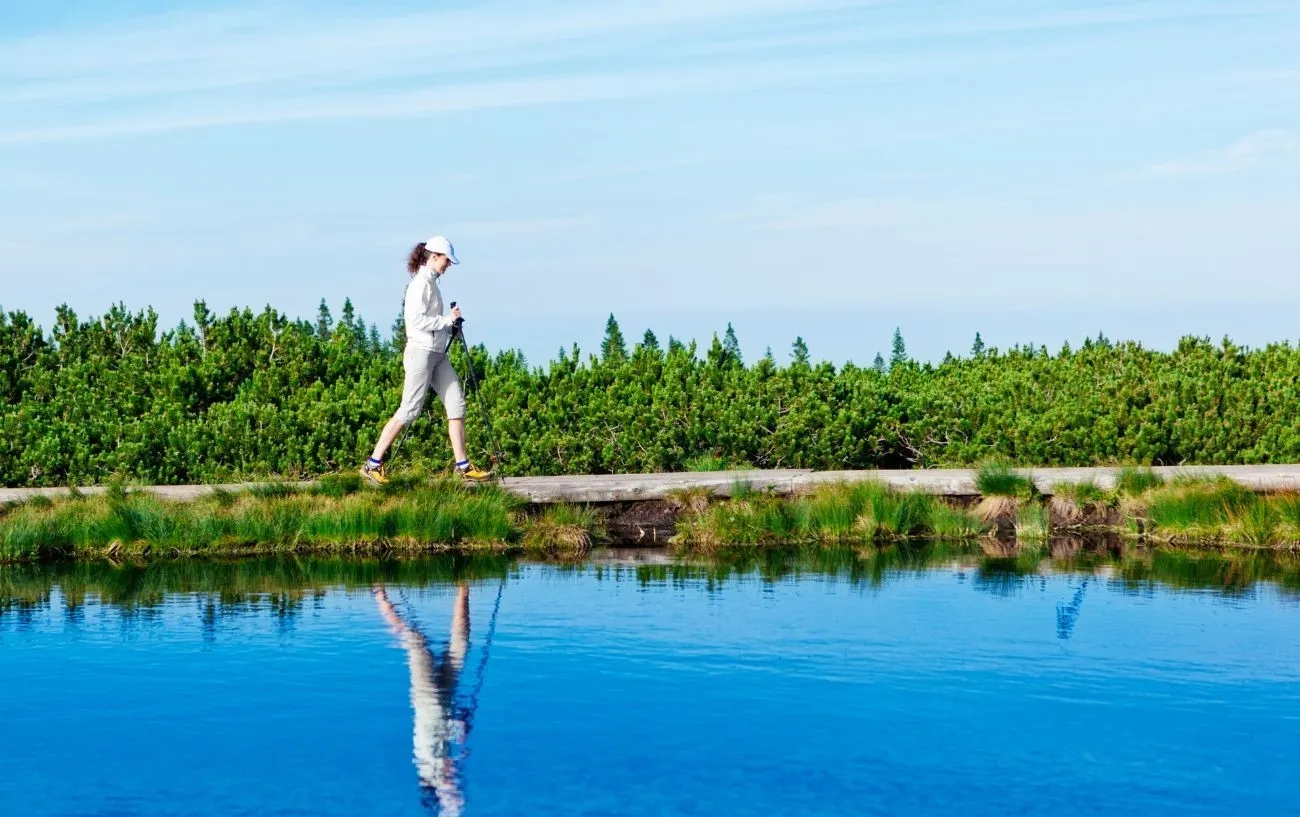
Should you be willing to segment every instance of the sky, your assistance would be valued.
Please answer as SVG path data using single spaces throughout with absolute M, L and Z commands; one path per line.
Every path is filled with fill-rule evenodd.
M 594 352 L 612 312 L 631 341 L 647 329 L 706 345 L 731 322 L 748 358 L 772 351 L 786 361 L 795 336 L 805 338 L 814 359 L 869 364 L 899 327 L 914 358 L 967 353 L 976 330 L 990 347 L 1029 343 L 1054 349 L 1098 333 L 1170 349 L 1186 334 L 1256 345 L 1300 338 L 1300 7 L 1294 0 L 863 0 L 612 0 L 448 2 L 176 3 L 153 0 L 0 0 L 0 307 L 26 311 L 48 328 L 59 303 L 93 316 L 116 304 L 157 310 L 165 327 L 189 317 L 198 298 L 217 311 L 270 305 L 292 316 L 313 317 L 323 297 L 337 315 L 345 298 L 385 333 L 400 309 L 409 247 L 436 233 L 450 237 L 462 262 L 443 281 L 444 296 L 463 305 L 470 342 L 521 350 L 537 365 L 575 343 Z

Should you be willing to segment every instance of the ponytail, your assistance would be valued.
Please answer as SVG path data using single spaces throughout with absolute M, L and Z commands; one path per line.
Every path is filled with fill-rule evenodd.
M 427 261 L 431 254 L 427 251 L 425 242 L 421 242 L 412 248 L 407 261 L 407 269 L 409 274 L 414 275 Z

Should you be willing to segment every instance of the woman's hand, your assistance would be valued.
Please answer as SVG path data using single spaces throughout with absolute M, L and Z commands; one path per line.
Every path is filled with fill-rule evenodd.
M 453 321 L 457 320 L 461 318 L 461 311 L 459 307 L 453 305 L 450 311 L 450 315 Z

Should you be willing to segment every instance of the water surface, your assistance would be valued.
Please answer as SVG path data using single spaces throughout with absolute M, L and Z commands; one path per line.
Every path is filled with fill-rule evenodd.
M 1166 556 L 1086 564 L 1004 560 L 933 549 L 877 554 L 764 555 L 710 565 L 544 565 L 492 560 L 186 562 L 0 569 L 0 815 L 790 814 L 1295 814 L 1300 724 L 1300 605 L 1294 564 L 1265 559 Z

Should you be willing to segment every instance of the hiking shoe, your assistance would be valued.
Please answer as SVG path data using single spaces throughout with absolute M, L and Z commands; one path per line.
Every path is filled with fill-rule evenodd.
M 491 472 L 483 470 L 475 466 L 472 463 L 464 467 L 455 467 L 456 473 L 466 480 L 477 482 L 485 481 L 491 477 Z
M 366 480 L 376 487 L 382 486 L 388 484 L 389 480 L 384 465 L 372 466 L 367 462 L 360 468 L 360 475 Z

